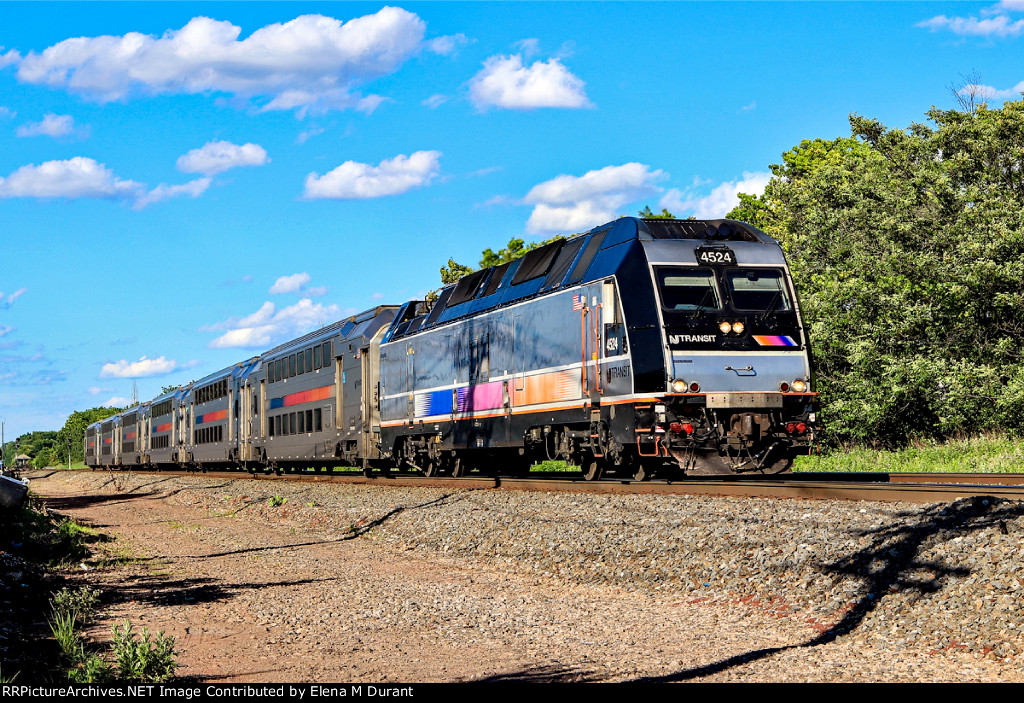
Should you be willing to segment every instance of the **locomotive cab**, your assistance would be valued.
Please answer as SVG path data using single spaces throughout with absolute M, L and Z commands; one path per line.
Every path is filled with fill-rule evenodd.
M 666 378 L 663 392 L 655 405 L 635 408 L 639 456 L 672 458 L 687 471 L 698 473 L 778 472 L 788 469 L 795 454 L 807 452 L 814 442 L 816 397 L 811 388 L 809 350 L 792 279 L 778 243 L 756 228 L 734 221 L 645 220 L 650 237 L 641 236 L 650 267 L 664 344 Z

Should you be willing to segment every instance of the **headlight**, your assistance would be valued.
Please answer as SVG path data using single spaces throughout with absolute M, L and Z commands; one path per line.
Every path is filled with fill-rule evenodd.
M 792 387 L 794 392 L 801 393 L 807 391 L 807 383 L 803 380 L 797 379 L 793 381 Z
M 723 334 L 729 334 L 732 330 L 732 325 L 727 321 L 722 320 L 718 326 Z
M 745 327 L 744 323 L 742 321 L 738 321 L 732 324 L 732 330 L 735 334 L 740 335 L 744 333 Z
M 686 380 L 676 379 L 671 382 L 671 386 L 672 392 L 677 393 L 685 393 L 687 386 Z

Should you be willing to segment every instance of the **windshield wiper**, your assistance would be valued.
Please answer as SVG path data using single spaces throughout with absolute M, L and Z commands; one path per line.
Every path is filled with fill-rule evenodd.
M 705 305 L 709 302 L 709 297 L 713 298 L 713 289 L 708 288 L 696 309 L 694 311 L 692 317 L 695 318 L 703 314 Z
M 775 310 L 775 305 L 781 298 L 781 290 L 777 290 L 769 302 L 764 312 L 758 316 L 759 321 L 764 321 L 768 319 Z

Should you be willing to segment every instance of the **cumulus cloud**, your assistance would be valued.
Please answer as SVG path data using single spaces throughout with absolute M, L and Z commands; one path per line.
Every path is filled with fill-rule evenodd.
M 288 276 L 282 276 L 278 278 L 269 290 L 269 294 L 279 294 L 297 292 L 304 286 L 311 281 L 311 277 L 307 272 L 293 274 Z
M 267 152 L 259 145 L 252 143 L 247 143 L 241 146 L 225 141 L 210 141 L 200 148 L 191 150 L 177 159 L 176 165 L 179 170 L 186 173 L 200 173 L 206 176 L 211 176 L 236 167 L 261 166 L 268 162 Z
M 19 62 L 18 79 L 24 82 L 58 88 L 104 102 L 127 99 L 139 95 L 224 93 L 250 100 L 268 110 L 306 109 L 322 110 L 366 107 L 365 99 L 353 90 L 369 80 L 395 72 L 421 45 L 426 25 L 418 16 L 400 8 L 385 7 L 376 13 L 344 21 L 320 15 L 304 15 L 285 23 L 269 24 L 240 40 L 242 27 L 198 15 L 181 28 L 169 30 L 159 37 L 131 31 L 123 36 L 80 37 L 64 40 L 38 53 L 32 51 Z
M 23 166 L 6 178 L 0 177 L 0 198 L 9 197 L 63 198 L 69 199 L 82 198 L 136 198 L 142 189 L 142 185 L 134 181 L 118 179 L 110 169 L 90 158 L 84 157 L 74 157 L 67 160 L 45 162 L 38 166 L 32 165 Z
M 61 198 L 69 200 L 87 198 L 119 200 L 130 204 L 136 209 L 174 197 L 187 196 L 198 197 L 210 186 L 210 178 L 203 178 L 179 185 L 162 184 L 147 192 L 145 185 L 135 181 L 118 178 L 111 169 L 89 157 L 74 157 L 67 160 L 51 161 L 36 165 L 23 166 L 6 178 L 0 177 L 0 198 L 31 197 L 44 199 Z
M 83 139 L 88 136 L 88 127 L 82 127 L 76 128 L 73 117 L 69 115 L 57 115 L 53 113 L 47 113 L 41 122 L 32 122 L 19 126 L 16 131 L 17 137 L 49 136 L 55 138 L 73 136 Z
M 348 161 L 322 176 L 314 172 L 307 175 L 303 197 L 311 199 L 367 199 L 403 193 L 411 189 L 428 184 L 439 172 L 440 151 L 418 151 L 408 156 L 401 154 L 389 160 L 382 160 L 378 166 L 352 161 Z
M 999 15 L 984 19 L 973 17 L 947 17 L 943 14 L 915 24 L 918 27 L 928 29 L 933 32 L 947 30 L 957 35 L 964 36 L 997 37 L 1001 38 L 1019 36 L 1024 30 L 1024 20 L 1012 21 L 1007 15 Z
M 614 219 L 618 209 L 629 203 L 657 194 L 661 190 L 654 184 L 668 176 L 662 170 L 652 170 L 648 165 L 633 162 L 617 166 L 611 166 L 588 172 L 582 176 L 562 175 L 533 187 L 524 199 L 524 203 L 536 205 L 527 223 L 527 230 L 534 234 L 573 231 L 578 232 Z
M 683 217 L 691 214 L 698 219 L 715 219 L 724 218 L 727 213 L 739 204 L 739 193 L 760 196 L 773 175 L 767 172 L 754 173 L 744 172 L 743 179 L 729 182 L 724 182 L 713 188 L 709 194 L 699 195 L 692 190 L 682 191 L 678 189 L 671 189 L 661 198 L 660 206 L 668 209 L 678 216 Z
M 469 87 L 471 100 L 478 109 L 493 107 L 524 110 L 545 107 L 574 108 L 593 107 L 585 93 L 583 81 L 574 75 L 556 57 L 545 61 L 537 61 L 526 67 L 520 54 L 508 56 L 494 56 L 487 59 L 482 69 L 471 79 Z
M 143 356 L 137 361 L 129 362 L 125 360 L 104 364 L 99 374 L 99 378 L 136 378 L 165 375 L 179 368 L 178 362 L 166 359 L 163 355 L 153 360 Z
M 326 306 L 313 303 L 309 298 L 304 298 L 293 305 L 278 310 L 272 302 L 266 301 L 257 312 L 242 318 L 234 318 L 204 328 L 200 331 L 226 331 L 208 344 L 209 348 L 240 348 L 265 349 L 281 341 L 299 336 L 320 325 L 335 321 L 341 317 L 341 312 L 337 305 Z
M 21 60 L 21 57 L 20 53 L 12 49 L 7 51 L 5 54 L 3 51 L 4 47 L 0 45 L 0 68 L 15 64 Z
M 109 399 L 102 404 L 102 407 L 124 407 L 128 405 L 131 401 L 127 398 L 118 396 L 114 396 Z

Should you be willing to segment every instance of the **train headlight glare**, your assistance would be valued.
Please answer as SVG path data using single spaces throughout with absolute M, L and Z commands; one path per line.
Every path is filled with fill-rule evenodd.
M 718 327 L 723 334 L 729 334 L 732 330 L 732 325 L 727 321 L 722 320 L 719 324 Z
M 738 321 L 732 324 L 732 329 L 735 334 L 740 335 L 744 333 L 745 327 L 744 323 L 742 321 Z
M 805 381 L 800 379 L 797 379 L 793 381 L 792 387 L 795 392 L 801 393 L 807 391 L 807 385 Z
M 676 379 L 672 381 L 671 386 L 672 392 L 677 393 L 685 393 L 687 386 L 686 380 Z

